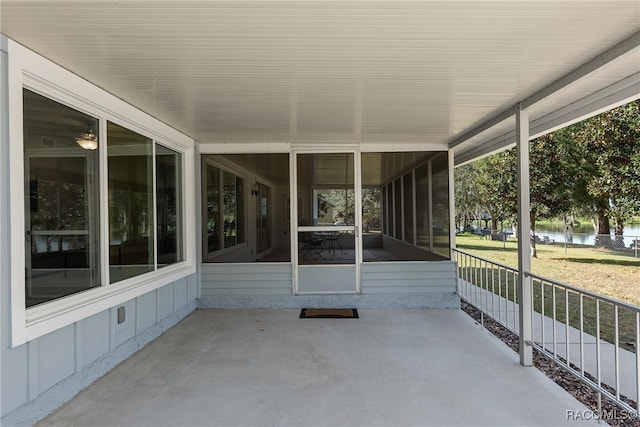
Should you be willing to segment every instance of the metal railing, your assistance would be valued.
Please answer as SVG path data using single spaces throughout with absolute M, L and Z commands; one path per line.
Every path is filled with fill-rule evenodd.
M 623 409 L 637 416 L 640 412 L 640 352 L 636 350 L 640 339 L 640 307 L 528 272 L 526 276 L 532 279 L 531 335 L 534 339 L 530 344 L 543 355 L 549 358 L 595 390 L 598 396 L 597 407 L 599 412 L 602 408 L 602 395 L 606 397 Z M 455 249 L 458 266 L 458 293 L 463 300 L 479 309 L 483 316 L 487 315 L 513 332 L 519 335 L 519 323 L 517 294 L 519 273 L 515 268 Z

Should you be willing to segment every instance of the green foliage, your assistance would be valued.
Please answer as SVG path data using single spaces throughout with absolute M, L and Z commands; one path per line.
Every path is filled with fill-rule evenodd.
M 572 140 L 579 149 L 577 158 L 586 173 L 583 177 L 586 202 L 594 206 L 599 216 L 612 217 L 619 221 L 640 213 L 640 101 L 635 101 L 586 120 L 573 127 Z
M 532 227 L 535 231 L 535 220 L 540 219 L 549 219 L 572 214 L 594 216 L 599 224 L 599 233 L 609 234 L 609 217 L 615 218 L 618 224 L 616 232 L 621 235 L 623 221 L 640 214 L 640 101 L 636 101 L 536 139 L 530 142 L 530 187 Z M 514 217 L 516 213 L 517 177 L 517 162 L 515 149 L 509 149 L 461 167 L 455 171 L 456 189 L 456 214 L 462 218 L 470 212 L 487 212 L 494 218 Z

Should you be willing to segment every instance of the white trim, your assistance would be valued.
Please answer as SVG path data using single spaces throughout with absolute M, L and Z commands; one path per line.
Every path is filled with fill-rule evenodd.
M 181 133 L 35 53 L 8 39 L 9 129 L 9 158 L 11 166 L 9 173 L 9 196 L 11 235 L 10 239 L 11 261 L 11 345 L 14 347 L 107 309 L 194 273 L 195 269 L 194 182 L 187 166 L 193 163 L 194 141 Z M 25 307 L 25 243 L 23 117 L 23 87 L 99 119 L 101 143 L 99 158 L 100 218 L 101 276 L 102 286 L 27 309 Z M 182 182 L 185 237 L 185 261 L 108 286 L 108 205 L 106 135 L 106 124 L 107 120 L 146 136 L 158 143 L 181 154 L 183 159 Z
M 412 223 L 413 230 L 412 241 L 412 245 L 417 246 L 417 206 L 416 208 L 417 200 L 416 175 L 417 167 L 415 167 L 411 170 L 412 180 L 412 216 L 413 214 Z
M 449 148 L 447 143 L 405 143 L 383 142 L 362 142 L 359 148 L 362 153 L 371 152 L 420 152 L 441 151 L 445 151 Z
M 108 184 L 108 159 L 107 120 L 99 120 L 98 148 L 99 152 L 98 169 L 98 182 L 97 186 L 99 191 L 98 198 L 98 207 L 99 211 L 98 218 L 100 222 L 98 226 L 99 232 L 99 237 L 98 246 L 101 248 L 109 245 L 110 238 L 109 233 Z M 99 250 L 99 256 L 101 286 L 107 286 L 110 282 L 110 271 L 109 267 L 110 259 L 110 251 Z
M 339 294 L 343 293 L 356 294 L 361 292 L 361 282 L 360 273 L 362 262 L 362 228 L 361 223 L 362 219 L 361 204 L 361 159 L 359 150 L 350 148 L 340 148 L 332 146 L 318 147 L 306 147 L 302 150 L 292 150 L 290 158 L 290 198 L 291 212 L 290 216 L 291 224 L 291 239 L 293 275 L 293 295 L 334 294 Z M 342 188 L 349 189 L 354 188 L 354 226 L 298 226 L 298 191 L 297 158 L 299 154 L 323 154 L 325 153 L 344 153 L 353 155 L 353 186 L 338 186 Z M 355 256 L 353 264 L 327 264 L 301 265 L 299 258 L 298 232 L 321 232 L 323 231 L 346 231 L 354 234 L 354 244 Z M 355 290 L 346 292 L 342 291 L 320 292 L 299 292 L 299 269 L 334 267 L 355 267 Z
M 455 261 L 456 259 L 454 251 L 456 247 L 455 241 L 457 224 L 456 222 L 455 205 L 455 183 L 454 174 L 455 154 L 453 150 L 448 150 L 448 182 L 449 186 L 448 190 L 449 200 L 449 211 L 450 233 L 449 239 L 450 255 L 450 260 Z
M 288 154 L 292 149 L 290 143 L 286 142 L 243 143 L 242 142 L 228 143 L 208 143 L 200 142 L 199 145 L 201 155 L 214 154 L 234 154 L 243 153 L 241 154 L 257 153 L 261 154 L 282 153 Z
M 428 178 L 428 216 L 429 238 L 429 251 L 433 253 L 434 251 L 434 237 L 433 228 L 434 224 L 433 219 L 433 187 L 432 168 L 433 170 L 432 161 L 434 159 L 429 159 L 428 164 L 427 170 Z M 449 173 L 453 173 L 452 169 Z
M 518 227 L 517 233 L 518 241 L 518 284 L 517 291 L 519 322 L 519 352 L 521 366 L 532 366 L 532 346 L 528 343 L 533 340 L 532 333 L 532 278 L 524 273 L 531 272 L 530 239 L 530 174 L 529 151 L 529 118 L 528 111 L 522 109 L 521 105 L 516 105 L 517 161 L 517 171 L 518 175 L 517 188 L 518 209 L 517 213 Z
M 293 295 L 298 295 L 299 289 L 298 284 L 299 276 L 298 272 L 299 262 L 298 258 L 299 254 L 298 235 L 297 229 L 298 225 L 297 175 L 297 167 L 296 152 L 290 150 L 289 157 L 289 167 L 290 171 L 289 178 L 289 206 L 284 208 L 289 210 L 290 214 L 289 215 L 290 226 L 289 228 L 290 238 L 292 273 L 292 289 Z
M 354 244 L 355 250 L 355 259 L 356 293 L 360 294 L 362 290 L 361 270 L 363 261 L 363 229 L 362 206 L 362 174 L 361 153 L 359 149 L 354 152 L 354 194 L 355 200 L 354 207 L 355 236 L 355 240 Z

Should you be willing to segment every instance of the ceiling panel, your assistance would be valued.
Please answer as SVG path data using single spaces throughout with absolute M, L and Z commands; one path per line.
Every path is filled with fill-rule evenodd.
M 640 29 L 640 9 L 637 1 L 306 1 L 111 1 L 1 0 L 1 32 L 203 143 L 238 142 L 342 142 L 447 143 L 458 135 L 533 94 Z M 633 56 L 592 88 L 640 70 L 640 57 Z M 544 108 L 556 109 L 576 94 L 570 93 Z

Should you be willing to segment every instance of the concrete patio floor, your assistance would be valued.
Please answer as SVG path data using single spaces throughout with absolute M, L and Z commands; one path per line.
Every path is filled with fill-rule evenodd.
M 141 350 L 38 424 L 44 426 L 368 426 L 541 426 L 576 425 L 582 422 L 567 420 L 567 411 L 582 411 L 586 408 L 536 369 L 520 367 L 516 354 L 460 310 L 363 310 L 359 319 L 298 319 L 299 310 L 197 310 L 172 329 Z

